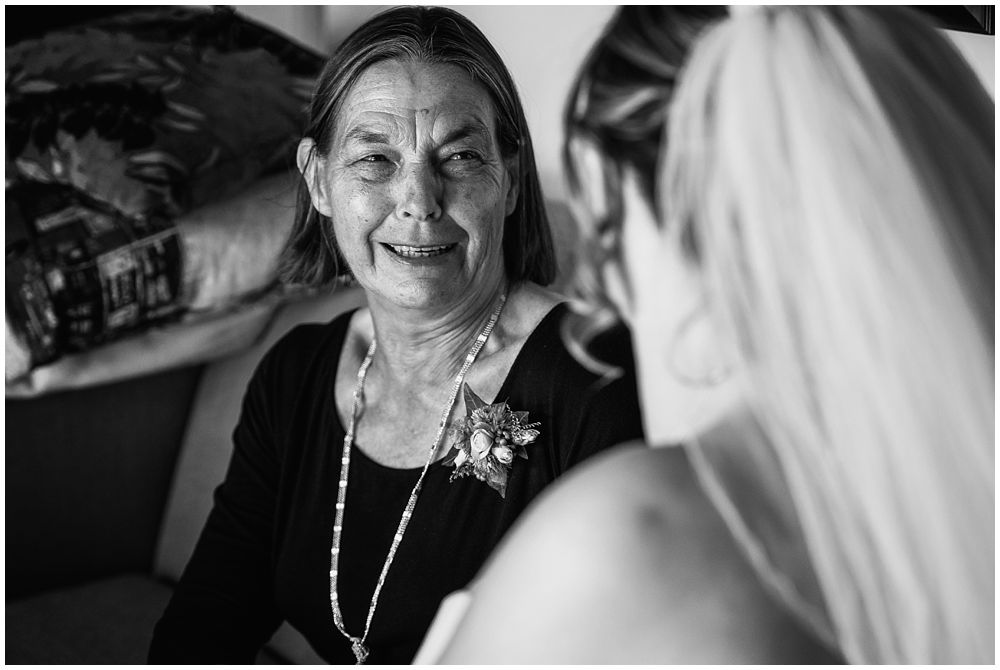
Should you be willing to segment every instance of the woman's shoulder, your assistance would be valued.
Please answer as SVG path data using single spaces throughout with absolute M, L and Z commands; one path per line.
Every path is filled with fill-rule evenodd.
M 522 282 L 510 291 L 501 318 L 497 331 L 507 347 L 512 343 L 519 345 L 525 342 L 553 313 L 559 309 L 564 300 L 560 295 L 531 282 Z
M 703 496 L 680 448 L 650 449 L 638 441 L 610 449 L 584 463 L 547 490 L 519 524 L 517 532 L 521 537 L 511 540 L 511 546 L 518 542 L 536 546 L 547 537 L 558 540 L 546 545 L 555 552 L 576 556 L 572 564 L 604 574 L 610 569 L 614 572 L 630 572 L 646 565 L 651 554 L 672 550 L 668 540 L 687 528 L 702 523 L 701 517 L 707 511 L 702 506 Z
M 546 369 L 558 367 L 562 373 L 576 373 L 581 379 L 574 378 L 571 385 L 580 386 L 583 377 L 596 377 L 608 380 L 631 374 L 634 364 L 630 333 L 625 325 L 619 322 L 610 326 L 594 336 L 586 345 L 577 345 L 569 335 L 568 320 L 574 316 L 570 301 L 562 295 L 527 282 L 512 298 L 515 303 L 512 320 L 519 325 L 521 338 L 524 342 L 525 354 L 533 364 L 545 363 L 542 367 Z
M 492 618 L 516 621 L 523 642 L 494 656 L 492 662 L 637 663 L 753 663 L 803 662 L 822 657 L 822 651 L 764 592 L 709 500 L 704 496 L 682 448 L 651 449 L 635 444 L 613 449 L 586 462 L 549 489 L 523 517 L 473 586 L 473 604 L 445 660 L 473 662 L 476 653 L 465 641 Z

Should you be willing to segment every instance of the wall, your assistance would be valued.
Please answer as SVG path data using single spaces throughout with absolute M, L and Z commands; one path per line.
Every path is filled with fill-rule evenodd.
M 944 32 L 953 42 L 979 76 L 987 91 L 995 98 L 995 36 L 945 30 Z
M 571 82 L 590 47 L 598 37 L 614 10 L 613 6 L 590 5 L 586 6 L 454 6 L 478 25 L 488 37 L 507 65 L 519 89 L 535 147 L 537 164 L 547 197 L 562 199 L 566 195 L 560 156 L 563 135 L 561 116 Z

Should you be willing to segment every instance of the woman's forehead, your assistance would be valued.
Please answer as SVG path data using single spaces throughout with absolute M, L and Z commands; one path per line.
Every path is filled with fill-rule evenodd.
M 380 134 L 389 136 L 408 135 L 418 132 L 429 132 L 439 139 L 461 132 L 467 135 L 482 135 L 486 139 L 494 137 L 496 126 L 496 112 L 488 91 L 460 67 L 449 64 L 391 60 L 374 64 L 364 71 L 345 96 L 336 121 L 338 138 L 355 140 Z

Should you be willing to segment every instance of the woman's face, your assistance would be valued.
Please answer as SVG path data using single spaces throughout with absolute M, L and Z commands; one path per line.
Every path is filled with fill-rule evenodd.
M 419 309 L 452 309 L 466 301 L 492 296 L 504 279 L 502 239 L 505 219 L 513 210 L 518 197 L 515 161 L 502 159 L 496 134 L 497 118 L 489 93 L 458 66 L 393 60 L 374 64 L 363 73 L 344 100 L 326 158 L 314 157 L 314 173 L 305 170 L 315 207 L 332 220 L 338 246 L 353 274 L 372 301 Z M 299 157 L 301 167 L 311 141 L 305 139 Z
M 683 442 L 704 433 L 729 415 L 740 403 L 743 396 L 743 377 L 724 341 L 723 332 L 707 309 L 708 293 L 699 268 L 683 249 L 679 226 L 660 226 L 634 174 L 628 174 L 623 182 L 624 212 L 622 248 L 623 272 L 627 273 L 630 299 L 628 321 L 632 331 L 646 435 L 652 445 L 667 445 Z
M 702 433 L 731 411 L 742 395 L 741 378 L 729 364 L 721 344 L 720 332 L 706 310 L 705 289 L 697 265 L 684 253 L 677 227 L 660 225 L 632 170 L 626 170 L 622 184 L 623 216 L 621 223 L 620 257 L 603 266 L 603 281 L 608 295 L 630 328 L 633 340 L 646 440 L 654 446 L 676 444 Z M 589 161 L 583 153 L 582 179 L 585 190 L 601 184 L 599 162 L 593 156 Z M 717 375 L 724 366 L 726 370 L 725 379 L 707 379 Z

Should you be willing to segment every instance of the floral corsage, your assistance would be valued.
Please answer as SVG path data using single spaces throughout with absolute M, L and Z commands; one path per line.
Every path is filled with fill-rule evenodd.
M 455 467 L 449 481 L 470 475 L 486 483 L 505 497 L 508 476 L 515 456 L 527 459 L 525 446 L 535 441 L 539 434 L 535 427 L 541 423 L 527 423 L 528 412 L 511 410 L 506 402 L 487 404 L 472 391 L 467 385 L 463 384 L 463 395 L 468 415 L 453 430 L 458 435 L 449 456 L 443 463 Z

